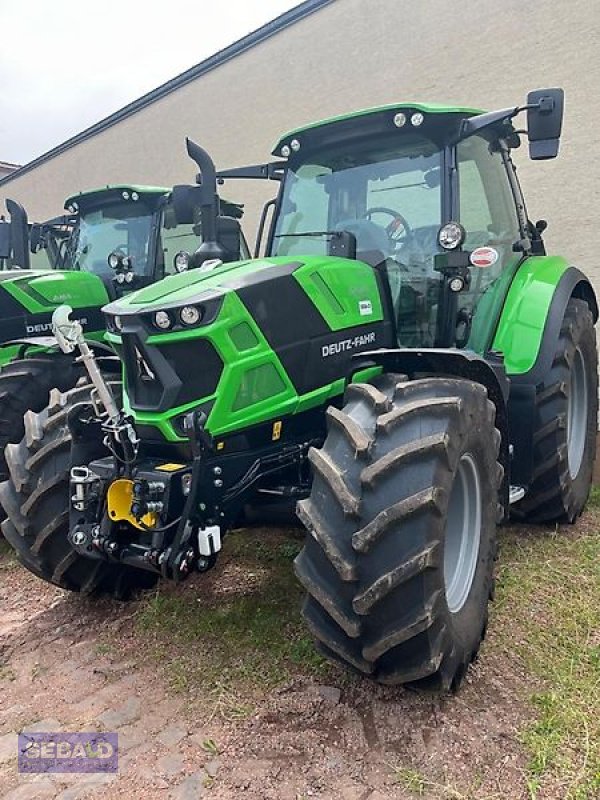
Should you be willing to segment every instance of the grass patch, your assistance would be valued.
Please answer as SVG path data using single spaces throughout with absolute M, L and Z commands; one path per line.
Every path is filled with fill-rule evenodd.
M 468 790 L 466 794 L 448 783 L 435 781 L 427 777 L 422 773 L 414 768 L 391 764 L 387 764 L 396 782 L 416 797 L 425 797 L 438 800 L 475 800 L 476 796 L 478 800 L 500 800 L 498 795 L 478 795 L 478 787 L 474 786 Z
M 182 692 L 200 685 L 213 693 L 215 705 L 224 716 L 239 718 L 251 713 L 252 709 L 244 698 L 247 688 L 268 688 L 287 680 L 295 673 L 322 675 L 329 669 L 328 664 L 315 650 L 298 612 L 303 592 L 293 574 L 292 563 L 301 546 L 300 542 L 284 532 L 266 532 L 247 531 L 231 533 L 227 538 L 221 562 L 214 572 L 196 580 L 195 584 L 176 588 L 168 585 L 161 586 L 157 593 L 145 599 L 137 616 L 137 624 L 147 641 L 150 633 L 153 641 L 153 656 L 164 662 L 171 688 Z
M 598 534 L 599 521 L 597 512 L 584 518 L 579 527 L 584 533 L 578 535 L 568 528 L 547 532 L 539 527 L 530 532 L 514 528 L 505 532 L 501 543 L 498 594 L 495 610 L 495 645 L 517 653 L 536 685 L 530 697 L 536 711 L 536 719 L 521 734 L 521 740 L 530 753 L 527 782 L 530 796 L 559 796 L 568 800 L 589 800 L 600 796 L 600 538 Z M 600 505 L 600 493 L 595 489 L 591 505 Z

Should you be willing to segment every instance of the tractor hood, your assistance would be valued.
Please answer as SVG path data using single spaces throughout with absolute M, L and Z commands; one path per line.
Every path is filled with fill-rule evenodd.
M 152 285 L 139 290 L 106 306 L 103 311 L 108 314 L 136 314 L 143 311 L 161 308 L 166 304 L 173 306 L 185 303 L 197 298 L 199 294 L 221 295 L 236 289 L 245 284 L 258 282 L 275 272 L 290 271 L 300 266 L 303 262 L 287 257 L 276 257 L 257 260 L 248 260 L 224 264 L 209 271 L 203 271 L 201 267 L 187 272 L 170 276 Z
M 108 299 L 106 288 L 98 277 L 90 273 L 70 271 L 14 271 L 0 275 L 0 317 L 2 321 L 2 342 L 39 335 L 50 334 L 52 330 L 51 317 L 55 308 L 63 304 L 69 304 L 75 311 L 74 316 L 82 321 L 86 330 L 94 331 L 103 327 L 102 316 L 99 309 Z

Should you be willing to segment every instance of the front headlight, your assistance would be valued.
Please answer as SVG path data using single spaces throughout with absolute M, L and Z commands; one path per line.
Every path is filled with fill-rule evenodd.
M 464 242 L 466 237 L 466 232 L 462 225 L 459 223 L 451 221 L 442 226 L 438 233 L 438 242 L 441 247 L 446 250 L 455 250 L 461 246 Z
M 167 330 L 171 328 L 173 323 L 171 317 L 168 312 L 164 311 L 156 311 L 153 316 L 153 322 L 156 327 L 161 330 Z
M 198 324 L 202 318 L 202 314 L 199 308 L 195 306 L 185 306 L 179 311 L 179 316 L 183 324 L 187 326 L 192 326 Z
M 177 273 L 181 273 L 187 271 L 189 267 L 190 256 L 188 252 L 184 251 L 179 251 L 174 257 L 173 264 L 174 262 L 174 267 Z

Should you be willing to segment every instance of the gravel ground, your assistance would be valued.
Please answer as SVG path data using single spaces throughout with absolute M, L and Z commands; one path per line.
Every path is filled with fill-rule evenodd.
M 214 697 L 189 684 L 174 693 L 162 670 L 146 657 L 147 641 L 135 623 L 136 607 L 105 600 L 86 600 L 46 585 L 20 567 L 5 553 L 0 559 L 0 796 L 8 800 L 47 798 L 74 800 L 81 798 L 168 798 L 176 800 L 247 798 L 251 800 L 303 800 L 307 798 L 373 800 L 422 797 L 449 798 L 526 798 L 525 757 L 516 735 L 528 712 L 519 698 L 527 679 L 509 657 L 486 646 L 457 697 L 437 697 L 377 686 L 332 669 L 324 683 L 301 673 L 284 684 L 261 692 L 248 714 L 218 714 Z M 58 730 L 68 731 L 117 730 L 120 750 L 119 771 L 117 775 L 83 775 L 19 776 L 16 769 L 16 734 L 22 730 Z M 235 571 L 228 570 L 232 580 L 231 591 L 235 592 Z M 216 569 L 212 580 L 224 590 Z

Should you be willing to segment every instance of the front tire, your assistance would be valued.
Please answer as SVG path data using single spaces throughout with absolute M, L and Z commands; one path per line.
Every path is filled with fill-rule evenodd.
M 55 387 L 64 392 L 74 387 L 82 373 L 80 367 L 72 356 L 66 356 L 60 353 L 52 353 L 14 360 L 0 370 L 0 481 L 8 479 L 8 469 L 4 455 L 6 444 L 19 442 L 24 434 L 24 416 L 27 411 L 41 412 L 48 404 L 51 390 Z
M 314 476 L 310 498 L 299 503 L 298 512 L 310 535 L 295 563 L 296 574 L 308 593 L 302 611 L 322 653 L 385 684 L 414 684 L 430 688 L 457 689 L 486 632 L 488 603 L 493 590 L 493 567 L 496 551 L 496 521 L 502 469 L 497 460 L 501 436 L 494 425 L 495 409 L 482 385 L 459 379 L 431 378 L 406 382 L 401 376 L 383 376 L 370 384 L 350 385 L 344 410 L 328 409 L 328 435 L 322 450 L 310 450 Z
M 20 562 L 29 570 L 42 579 L 68 590 L 89 594 L 108 594 L 124 600 L 137 590 L 152 587 L 158 578 L 154 573 L 131 567 L 83 557 L 72 548 L 67 539 L 70 501 L 71 436 L 67 423 L 67 414 L 77 403 L 89 403 L 91 387 L 86 384 L 63 394 L 57 391 L 51 392 L 50 405 L 39 414 L 28 412 L 25 417 L 25 435 L 19 444 L 11 444 L 5 449 L 10 478 L 0 485 L 0 501 L 8 517 L 2 524 L 2 531 L 6 539 L 14 549 Z M 100 444 L 95 457 L 101 457 L 107 453 Z M 119 392 L 119 383 L 112 383 L 113 392 Z

